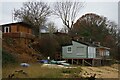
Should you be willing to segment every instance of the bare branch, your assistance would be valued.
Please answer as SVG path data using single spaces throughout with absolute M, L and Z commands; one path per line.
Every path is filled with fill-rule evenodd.
M 46 4 L 48 3 L 40 2 L 24 2 L 23 5 L 24 6 L 17 10 L 14 10 L 14 19 L 19 21 L 23 21 L 29 23 L 30 24 L 35 28 L 39 30 L 39 28 L 46 20 L 46 19 L 51 13 L 50 7 Z
M 72 28 L 76 18 L 78 15 L 78 14 L 80 11 L 83 5 L 83 2 L 73 2 L 68 1 L 64 2 L 56 2 L 54 5 L 54 11 L 53 9 L 54 15 L 57 15 L 62 21 L 64 25 L 66 25 L 70 30 Z

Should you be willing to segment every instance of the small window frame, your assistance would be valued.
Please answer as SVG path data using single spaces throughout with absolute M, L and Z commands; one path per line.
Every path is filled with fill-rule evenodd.
M 4 28 L 4 33 L 9 33 L 10 32 L 10 28 L 11 27 L 7 26 L 5 27 Z
M 68 46 L 67 49 L 67 53 L 72 53 L 72 46 Z

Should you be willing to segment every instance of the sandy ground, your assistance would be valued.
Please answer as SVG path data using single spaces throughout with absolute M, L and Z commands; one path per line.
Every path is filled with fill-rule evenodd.
M 92 75 L 96 74 L 96 78 L 118 78 L 118 74 L 119 70 L 118 69 L 118 65 L 115 65 L 115 67 L 113 66 L 108 66 L 94 67 L 80 67 L 84 70 L 83 71 L 82 75 L 84 76 L 88 76 L 88 78 L 91 74 Z
M 94 75 L 95 74 L 96 74 L 95 78 L 118 78 L 118 74 L 119 70 L 118 71 L 118 66 L 119 65 L 115 64 L 111 66 L 104 66 L 96 67 L 84 66 L 80 67 L 82 68 L 82 73 L 79 74 L 82 75 L 84 77 L 89 77 Z M 61 65 L 48 64 L 44 64 L 42 67 L 56 68 L 68 68 L 63 66 L 62 65 L 60 66 Z M 70 68 L 74 68 L 76 67 L 72 67 Z

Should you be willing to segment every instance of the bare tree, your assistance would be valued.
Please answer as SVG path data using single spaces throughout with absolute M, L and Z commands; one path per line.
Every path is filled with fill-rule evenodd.
M 46 19 L 51 13 L 50 8 L 47 4 L 48 3 L 40 2 L 24 2 L 23 5 L 24 6 L 17 10 L 14 10 L 14 19 L 19 21 L 23 21 L 28 23 L 32 25 L 33 27 L 33 28 L 35 35 L 39 35 L 40 31 L 41 30 L 39 30 L 41 26 L 45 23 Z
M 65 33 L 69 32 L 68 31 L 68 28 L 64 25 L 63 24 L 63 28 L 61 28 L 60 32 Z
M 53 33 L 57 31 L 57 27 L 56 26 L 53 22 L 50 22 L 46 25 L 48 25 L 48 29 L 49 33 Z
M 55 2 L 54 5 L 54 10 L 53 8 L 54 15 L 57 15 L 62 21 L 65 26 L 67 26 L 68 29 L 71 30 L 75 21 L 75 20 L 78 15 L 78 14 L 83 6 L 83 2 L 73 2 L 67 1 L 65 2 Z

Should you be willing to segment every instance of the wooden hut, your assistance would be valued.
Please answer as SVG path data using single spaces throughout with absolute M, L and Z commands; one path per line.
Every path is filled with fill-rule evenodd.
M 12 38 L 16 40 L 21 44 L 24 45 L 24 44 L 28 44 L 34 37 L 34 35 L 32 33 L 31 25 L 28 24 L 24 22 L 18 22 L 14 23 L 4 24 L 0 26 L 0 30 L 2 31 L 2 37 L 5 38 Z
M 75 63 L 76 64 L 86 65 L 84 64 L 88 65 L 95 66 L 101 65 L 101 63 L 103 59 L 103 57 L 108 56 L 109 56 L 110 52 L 109 54 L 109 49 L 105 47 L 100 47 L 96 46 L 93 44 L 83 42 L 79 41 L 72 41 L 72 44 L 62 46 L 62 58 L 67 60 L 69 62 L 73 64 Z M 102 52 L 104 55 L 101 55 Z

